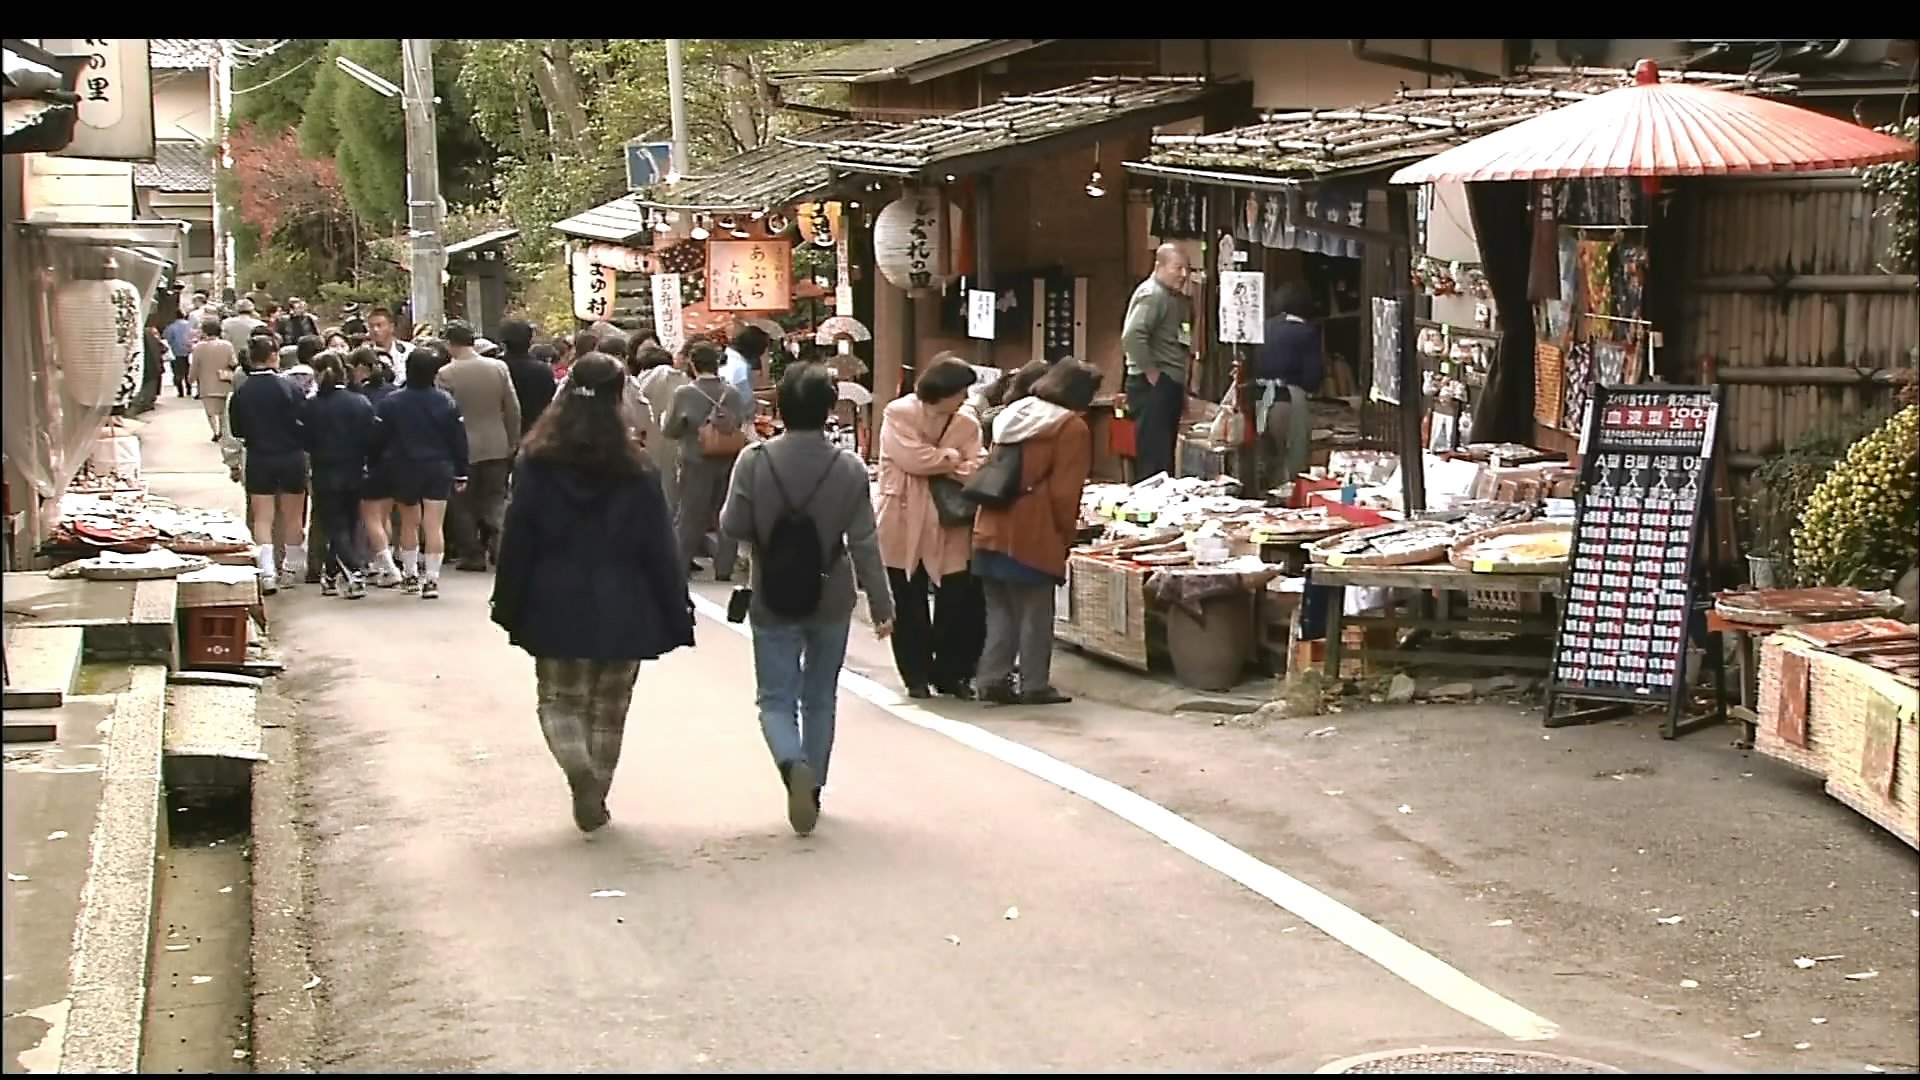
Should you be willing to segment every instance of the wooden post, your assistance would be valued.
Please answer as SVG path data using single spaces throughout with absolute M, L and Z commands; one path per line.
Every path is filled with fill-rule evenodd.
M 969 287 L 992 292 L 992 233 L 991 228 L 992 174 L 984 174 L 974 179 L 974 267 L 977 284 L 969 282 Z M 979 355 L 976 362 L 985 367 L 997 367 L 995 356 L 996 339 L 979 340 L 976 345 Z M 969 310 L 969 306 L 963 302 L 962 312 Z M 996 320 L 996 337 L 999 328 Z
M 1421 437 L 1421 415 L 1424 404 L 1415 335 L 1414 302 L 1411 283 L 1412 229 L 1408 192 L 1390 191 L 1388 198 L 1388 230 L 1394 238 L 1391 272 L 1394 276 L 1392 291 L 1399 301 L 1400 333 L 1398 367 L 1401 392 L 1399 409 L 1400 461 L 1403 484 L 1403 506 L 1408 519 L 1424 508 L 1424 441 Z

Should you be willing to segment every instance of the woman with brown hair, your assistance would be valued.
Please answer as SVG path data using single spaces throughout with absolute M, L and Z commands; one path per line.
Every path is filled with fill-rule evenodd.
M 979 421 L 962 406 L 977 375 L 971 366 L 950 353 L 942 353 L 919 376 L 913 393 L 886 406 L 880 430 L 875 514 L 878 540 L 896 610 L 896 626 L 891 639 L 896 665 L 910 698 L 929 699 L 934 690 L 964 700 L 974 698 L 971 679 L 980 654 L 985 625 L 978 585 L 969 573 L 971 522 L 950 524 L 942 518 L 934 486 L 939 481 L 958 494 L 956 485 L 971 475 L 983 459 Z M 929 591 L 935 601 L 929 618 Z
M 1067 555 L 1077 534 L 1081 494 L 1091 468 L 1092 438 L 1085 417 L 1103 378 L 1096 368 L 1077 360 L 1062 360 L 1034 384 L 1032 396 L 1013 402 L 994 420 L 992 434 L 996 448 L 1018 444 L 1019 477 L 1013 498 L 1004 505 L 980 507 L 974 529 L 973 574 L 981 579 L 986 598 L 986 640 L 975 684 L 981 699 L 998 704 L 1059 704 L 1072 700 L 1050 685 L 1055 587 L 1065 581 Z M 1012 684 L 1016 660 L 1021 679 L 1018 694 Z
M 619 755 L 639 664 L 694 643 L 694 618 L 684 568 L 656 471 L 629 432 L 624 402 L 631 388 L 621 365 L 606 355 L 588 353 L 571 366 L 568 383 L 523 441 L 500 545 L 491 616 L 535 662 L 539 724 L 571 788 L 573 820 L 582 833 L 592 834 L 610 820 L 606 800 Z

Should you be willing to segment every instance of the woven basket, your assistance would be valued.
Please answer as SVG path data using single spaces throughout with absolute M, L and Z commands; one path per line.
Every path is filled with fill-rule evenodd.
M 1920 847 L 1920 777 L 1920 710 L 1914 706 L 1912 692 L 1885 673 L 1845 657 L 1822 653 L 1813 658 L 1810 682 L 1814 708 L 1809 711 L 1809 728 L 1816 710 L 1825 733 L 1826 792 L 1916 847 Z M 1895 702 L 1900 714 L 1890 796 L 1881 795 L 1862 774 L 1870 708 L 1881 697 Z
M 1442 559 L 1447 555 L 1450 539 L 1439 538 L 1428 544 L 1393 555 L 1346 554 L 1332 551 L 1331 547 L 1347 542 L 1396 533 L 1408 528 L 1406 523 L 1397 522 L 1347 532 L 1306 546 L 1307 554 L 1312 562 L 1333 567 L 1389 567 L 1428 564 Z
M 1055 620 L 1055 638 L 1094 654 L 1146 671 L 1150 668 L 1147 631 L 1147 604 L 1144 586 L 1152 568 L 1134 566 L 1073 554 L 1068 563 L 1069 617 Z
M 1827 774 L 1827 746 L 1832 737 L 1826 726 L 1827 716 L 1810 672 L 1805 748 L 1794 746 L 1778 734 L 1783 706 L 1781 695 L 1783 654 L 1792 653 L 1807 657 L 1810 664 L 1822 652 L 1818 647 L 1789 635 L 1775 634 L 1767 638 L 1762 646 L 1759 666 L 1755 750 L 1824 778 Z

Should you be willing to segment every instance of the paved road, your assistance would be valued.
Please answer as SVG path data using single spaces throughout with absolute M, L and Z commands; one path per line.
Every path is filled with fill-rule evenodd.
M 607 837 L 586 843 L 571 826 L 563 782 L 534 723 L 532 666 L 484 617 L 490 576 L 450 573 L 435 603 L 383 592 L 355 604 L 301 589 L 272 601 L 277 643 L 290 665 L 276 689 L 296 705 L 307 781 L 301 814 L 315 832 L 312 927 L 325 1068 L 360 1070 L 1155 1070 L 1309 1070 L 1348 1054 L 1420 1045 L 1517 1046 L 1455 1006 L 1475 992 L 1499 993 L 1561 1025 L 1558 1039 L 1526 1045 L 1643 1069 L 1749 1069 L 1761 1064 L 1859 1068 L 1857 1056 L 1800 1056 L 1770 1022 L 1767 1043 L 1741 1041 L 1749 1016 L 1711 1003 L 1677 1005 L 1660 927 L 1635 914 L 1629 931 L 1546 909 L 1595 840 L 1474 831 L 1508 800 L 1411 795 L 1425 817 L 1367 817 L 1314 790 L 1262 801 L 1259 789 L 1327 765 L 1336 739 L 1234 758 L 1178 720 L 1085 703 L 1039 714 L 952 704 L 941 711 L 1057 755 L 1167 801 L 1478 980 L 1433 997 L 1283 908 L 1082 797 L 845 692 L 827 813 L 814 837 L 794 838 L 753 717 L 749 647 L 732 629 L 702 617 L 697 647 L 642 670 Z M 1894 969 L 1882 1020 L 1834 1016 L 1868 1059 L 1912 1067 L 1911 959 Z M 1462 846 L 1512 852 L 1518 905 L 1459 881 Z M 1906 919 L 1912 862 L 1874 850 L 1871 886 Z M 1338 764 L 1358 797 L 1369 770 L 1423 771 L 1404 748 Z M 883 671 L 885 650 L 857 625 L 851 667 Z M 182 469 L 208 452 L 181 437 L 148 457 Z M 1488 930 L 1493 916 L 1537 911 L 1539 927 Z M 1776 994 L 1766 1004 L 1802 1024 L 1811 1005 Z M 164 409 L 151 435 L 195 429 Z M 1480 784 L 1470 764 L 1455 766 L 1445 787 Z M 1467 833 L 1435 832 L 1451 808 Z M 1769 939 L 1743 944 L 1743 954 L 1789 947 Z M 1375 954 L 1407 961 L 1404 943 Z

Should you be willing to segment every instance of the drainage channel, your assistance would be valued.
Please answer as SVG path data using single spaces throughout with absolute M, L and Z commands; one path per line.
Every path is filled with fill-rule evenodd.
M 166 812 L 166 847 L 160 856 L 141 1068 L 142 1073 L 225 1073 L 250 1072 L 250 984 L 251 895 L 249 859 L 250 799 L 246 792 L 188 800 L 169 790 Z

